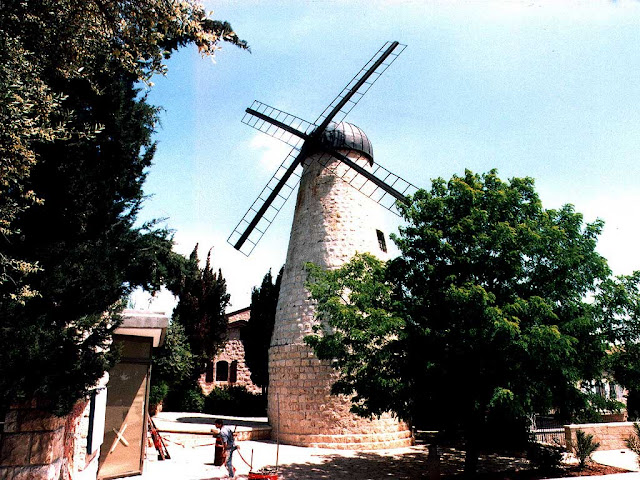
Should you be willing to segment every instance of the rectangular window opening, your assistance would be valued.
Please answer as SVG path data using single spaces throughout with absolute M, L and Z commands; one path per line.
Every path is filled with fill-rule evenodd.
M 387 252 L 387 248 L 386 241 L 384 235 L 384 233 L 380 230 L 376 230 L 377 237 L 379 246 L 381 250 L 382 251 L 386 253 Z

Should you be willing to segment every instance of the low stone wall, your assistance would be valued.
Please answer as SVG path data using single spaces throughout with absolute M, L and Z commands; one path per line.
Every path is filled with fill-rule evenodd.
M 96 478 L 98 457 L 86 457 L 86 447 L 89 403 L 87 399 L 77 402 L 69 416 L 58 417 L 38 408 L 37 402 L 12 406 L 5 417 L 4 431 L 0 436 L 0 480 L 80 480 Z
M 576 431 L 581 430 L 588 434 L 593 435 L 594 441 L 600 443 L 599 450 L 615 450 L 627 448 L 624 441 L 628 437 L 634 433 L 633 422 L 613 422 L 611 423 L 575 424 L 565 426 L 565 431 L 566 445 L 568 450 L 572 450 L 576 441 Z
M 58 479 L 65 461 L 65 428 L 66 418 L 56 417 L 38 410 L 34 405 L 22 405 L 11 409 L 5 418 L 5 425 L 0 448 L 0 478 L 10 480 L 43 480 Z

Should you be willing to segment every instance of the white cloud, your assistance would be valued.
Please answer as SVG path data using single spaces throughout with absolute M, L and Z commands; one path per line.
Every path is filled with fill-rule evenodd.
M 258 132 L 252 138 L 249 143 L 249 149 L 251 150 L 260 152 L 259 164 L 267 171 L 274 173 L 292 148 L 290 146 L 266 134 Z

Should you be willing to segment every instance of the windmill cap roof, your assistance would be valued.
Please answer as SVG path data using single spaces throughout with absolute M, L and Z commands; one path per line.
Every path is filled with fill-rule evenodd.
M 373 163 L 373 151 L 371 143 L 365 133 L 358 127 L 352 124 L 345 122 L 341 122 L 337 124 L 333 123 L 328 126 L 323 133 L 321 141 L 324 145 L 331 147 L 337 150 L 344 149 L 353 150 L 361 153 L 368 158 L 371 164 Z

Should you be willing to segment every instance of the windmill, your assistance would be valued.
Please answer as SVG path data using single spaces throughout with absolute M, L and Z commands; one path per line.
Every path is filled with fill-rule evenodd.
M 343 121 L 347 115 L 382 74 L 407 47 L 396 42 L 388 42 L 374 55 L 316 120 L 312 123 L 257 101 L 247 110 L 242 122 L 284 142 L 293 148 L 229 237 L 228 242 L 247 256 L 251 253 L 293 191 L 300 184 L 269 353 L 269 419 L 283 443 L 334 448 L 384 448 L 410 445 L 411 437 L 409 427 L 389 415 L 376 420 L 364 420 L 350 413 L 348 399 L 332 396 L 330 390 L 335 374 L 330 365 L 317 359 L 303 340 L 315 323 L 314 307 L 304 286 L 306 276 L 304 265 L 310 261 L 326 268 L 334 268 L 349 260 L 356 252 L 374 252 L 384 257 L 386 249 L 383 231 L 375 229 L 374 212 L 380 210 L 379 205 L 393 211 L 397 201 L 404 202 L 408 194 L 415 192 L 416 187 L 374 162 L 371 144 L 362 129 Z

